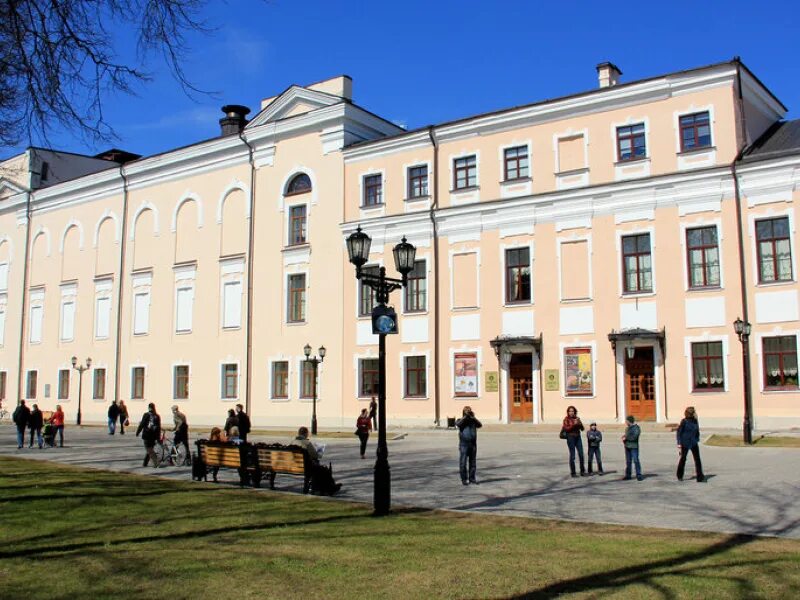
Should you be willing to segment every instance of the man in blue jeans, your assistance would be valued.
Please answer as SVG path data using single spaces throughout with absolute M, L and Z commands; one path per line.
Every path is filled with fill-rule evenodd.
M 476 475 L 477 433 L 477 429 L 482 427 L 482 423 L 476 418 L 473 411 L 469 406 L 464 406 L 462 418 L 457 421 L 456 425 L 459 430 L 459 445 L 460 457 L 459 461 L 461 481 L 464 486 L 470 483 L 477 484 Z M 467 462 L 469 462 L 469 470 L 467 467 Z
M 639 425 L 635 423 L 635 419 L 633 415 L 629 415 L 626 420 L 628 425 L 622 438 L 625 447 L 626 461 L 626 467 L 624 480 L 631 480 L 631 470 L 632 462 L 635 466 L 636 474 L 636 479 L 641 482 L 643 478 L 639 458 L 639 439 L 641 431 Z
M 17 429 L 17 436 L 18 450 L 23 447 L 25 436 L 25 431 L 28 425 L 30 418 L 30 409 L 25 404 L 25 400 L 20 400 L 19 404 L 14 412 L 12 417 Z

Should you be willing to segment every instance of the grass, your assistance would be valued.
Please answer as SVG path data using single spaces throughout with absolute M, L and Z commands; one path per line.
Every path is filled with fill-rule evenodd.
M 282 492 L 243 490 L 212 484 L 164 481 L 149 477 L 86 470 L 21 459 L 0 458 L 0 598 L 299 598 L 544 598 L 562 594 L 572 597 L 663 598 L 791 597 L 800 587 L 800 541 L 584 524 L 422 510 L 401 512 L 380 520 L 372 517 L 367 506 Z
M 753 446 L 764 447 L 800 448 L 800 437 L 782 436 L 759 436 L 753 439 Z M 746 445 L 740 436 L 714 434 L 704 443 L 709 446 L 730 447 L 745 447 Z

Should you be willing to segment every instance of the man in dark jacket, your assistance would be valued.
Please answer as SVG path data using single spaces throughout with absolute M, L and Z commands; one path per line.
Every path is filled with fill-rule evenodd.
M 17 428 L 17 434 L 18 450 L 23 447 L 25 435 L 25 430 L 28 425 L 30 417 L 30 409 L 25 404 L 25 400 L 20 400 L 20 402 L 13 414 L 12 418 Z
M 482 427 L 482 423 L 476 418 L 473 411 L 469 406 L 465 406 L 463 410 L 463 415 L 461 419 L 457 420 L 456 425 L 459 431 L 459 446 L 460 456 L 459 461 L 461 481 L 464 486 L 470 483 L 477 484 L 476 475 L 477 433 L 477 429 Z M 469 470 L 467 467 L 467 462 L 469 462 Z
M 29 448 L 33 447 L 34 437 L 35 435 L 40 450 L 43 446 L 42 430 L 43 424 L 43 414 L 39 409 L 37 404 L 33 404 L 31 413 L 30 413 L 28 426 L 30 430 L 30 435 Z
M 110 405 L 108 411 L 108 431 L 109 435 L 114 435 L 116 428 L 116 423 L 118 419 L 119 415 L 119 408 L 115 399 Z
M 251 429 L 251 422 L 247 414 L 244 412 L 242 404 L 236 404 L 236 411 L 238 422 L 239 436 L 242 442 L 247 442 L 247 437 Z
M 159 466 L 159 461 L 154 449 L 156 442 L 161 438 L 161 422 L 160 417 L 157 413 L 154 403 L 148 404 L 148 412 L 144 413 L 136 432 L 137 437 L 141 434 L 144 445 L 146 450 L 146 454 L 143 463 L 144 467 L 148 466 L 148 462 L 152 459 L 154 468 Z

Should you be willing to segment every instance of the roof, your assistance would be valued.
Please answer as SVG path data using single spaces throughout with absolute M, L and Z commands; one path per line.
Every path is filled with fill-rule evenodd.
M 773 125 L 757 140 L 750 146 L 744 154 L 742 160 L 744 162 L 767 159 L 800 152 L 800 119 L 778 122 Z

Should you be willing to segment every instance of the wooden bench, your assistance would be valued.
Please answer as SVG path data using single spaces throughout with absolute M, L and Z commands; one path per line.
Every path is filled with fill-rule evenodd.
M 310 491 L 312 470 L 311 461 L 303 448 L 295 445 L 267 444 L 260 443 L 253 445 L 253 457 L 255 461 L 253 477 L 253 482 L 256 487 L 260 486 L 261 477 L 266 476 L 269 481 L 270 489 L 274 489 L 275 476 L 279 473 L 304 477 L 303 486 L 303 493 L 306 494 Z
M 240 478 L 240 485 L 244 486 L 250 478 L 250 474 L 256 470 L 251 458 L 252 446 L 245 443 L 237 445 L 233 443 L 204 440 L 198 440 L 196 444 L 198 449 L 197 456 L 199 466 L 198 470 L 193 469 L 193 478 L 198 480 L 202 479 L 207 481 L 207 474 L 213 469 L 225 468 L 237 470 Z M 216 474 L 213 478 L 216 482 Z

